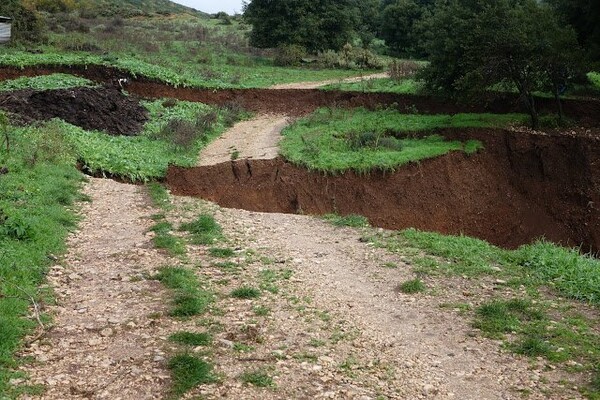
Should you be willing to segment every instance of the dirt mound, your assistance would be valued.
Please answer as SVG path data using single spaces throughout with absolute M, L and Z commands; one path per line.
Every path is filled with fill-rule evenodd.
M 471 156 L 456 152 L 442 157 L 408 165 L 394 173 L 374 172 L 368 175 L 351 173 L 329 176 L 299 168 L 282 160 L 245 160 L 189 169 L 170 167 L 166 182 L 174 194 L 199 196 L 227 207 L 269 212 L 323 214 L 332 212 L 364 214 L 374 225 L 394 229 L 411 227 L 450 234 L 464 234 L 481 238 L 504 247 L 512 248 L 541 237 L 567 245 L 583 245 L 584 250 L 600 250 L 600 140 L 594 138 L 545 136 L 498 130 L 440 131 L 447 137 L 471 138 L 481 140 L 486 150 Z
M 101 88 L 84 88 L 38 91 L 24 90 L 0 94 L 0 107 L 29 120 L 48 120 L 54 118 L 59 118 L 88 130 L 100 130 L 115 135 L 136 135 L 141 131 L 148 118 L 148 112 L 139 102 L 136 98 L 125 96 L 119 90 L 108 87 Z

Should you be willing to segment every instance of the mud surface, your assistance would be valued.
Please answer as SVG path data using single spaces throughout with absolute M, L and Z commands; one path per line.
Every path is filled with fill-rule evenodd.
M 541 237 L 566 245 L 583 245 L 583 249 L 600 250 L 600 139 L 563 136 L 555 137 L 500 130 L 441 131 L 447 138 L 470 138 L 482 140 L 486 150 L 471 156 L 456 152 L 446 156 L 403 167 L 394 173 L 375 172 L 362 176 L 351 172 L 336 176 L 330 176 L 296 167 L 282 160 L 245 160 L 189 169 L 170 167 L 166 183 L 175 194 L 198 196 L 224 206 L 255 211 L 318 214 L 337 212 L 341 214 L 363 214 L 376 226 L 393 229 L 412 227 L 444 233 L 475 236 L 504 247 L 512 248 Z
M 84 88 L 38 91 L 24 90 L 0 94 L 0 108 L 16 114 L 25 121 L 36 120 L 48 120 L 54 118 L 59 118 L 88 130 L 100 130 L 115 135 L 135 135 L 142 131 L 143 125 L 148 120 L 148 112 L 139 102 L 136 98 L 126 96 L 114 88 L 103 87 L 105 88 Z

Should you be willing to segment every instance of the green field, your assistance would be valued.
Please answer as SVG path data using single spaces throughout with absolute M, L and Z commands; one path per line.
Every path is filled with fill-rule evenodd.
M 283 139 L 280 144 L 282 156 L 292 162 L 310 169 L 333 173 L 339 173 L 349 170 L 365 173 L 371 170 L 393 170 L 404 164 L 444 155 L 451 151 L 475 152 L 482 147 L 479 142 L 471 141 L 464 143 L 457 141 L 448 141 L 438 135 L 421 135 L 417 138 L 409 133 L 428 131 L 438 128 L 502 127 L 514 123 L 523 123 L 527 116 L 520 114 L 508 114 L 504 115 L 480 114 L 434 115 L 403 114 L 394 110 L 370 111 L 363 109 L 320 109 L 311 115 L 298 121 L 283 131 Z

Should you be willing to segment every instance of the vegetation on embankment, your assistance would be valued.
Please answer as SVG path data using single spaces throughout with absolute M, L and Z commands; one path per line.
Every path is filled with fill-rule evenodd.
M 168 100 L 163 99 L 144 103 L 150 112 L 150 120 L 146 123 L 142 135 L 133 137 L 119 136 L 110 136 L 102 132 L 89 132 L 61 121 L 56 122 L 67 132 L 67 136 L 74 146 L 82 168 L 89 173 L 119 177 L 131 181 L 146 181 L 164 177 L 169 164 L 184 166 L 192 166 L 196 164 L 199 151 L 218 136 L 227 128 L 243 116 L 243 111 L 235 105 L 215 108 L 199 103 Z
M 57 260 L 65 249 L 65 238 L 69 230 L 75 228 L 76 218 L 73 208 L 74 201 L 82 198 L 78 193 L 83 176 L 75 169 L 75 152 L 58 124 L 52 123 L 29 127 L 8 126 L 5 117 L 0 114 L 0 357 L 0 393 L 13 397 L 17 395 L 9 384 L 10 379 L 18 379 L 21 375 L 17 370 L 18 363 L 13 356 L 24 336 L 49 320 L 44 316 L 41 305 L 51 300 L 51 293 L 40 286 L 44 280 L 48 267 Z
M 463 288 L 462 300 L 440 305 L 472 318 L 472 326 L 484 336 L 502 340 L 508 350 L 536 359 L 540 357 L 556 367 L 563 368 L 573 374 L 582 374 L 584 383 L 579 389 L 589 399 L 600 399 L 600 335 L 597 328 L 600 321 L 595 312 L 600 303 L 600 261 L 591 255 L 583 254 L 577 249 L 564 248 L 542 240 L 511 250 L 501 249 L 481 240 L 464 236 L 453 236 L 408 229 L 403 231 L 367 234 L 363 239 L 397 254 L 412 267 L 416 278 L 428 282 L 429 286 L 446 287 L 440 280 L 451 279 L 477 283 L 450 283 Z M 448 287 L 443 290 L 450 293 L 456 288 Z
M 54 74 L 31 77 L 22 77 L 14 80 L 0 81 L 0 91 L 29 90 L 45 90 L 66 89 L 78 87 L 84 87 L 95 86 L 94 82 L 87 79 L 68 74 L 56 73 Z
M 393 170 L 404 164 L 440 156 L 452 151 L 464 151 L 471 154 L 481 148 L 481 143 L 474 141 L 461 142 L 457 141 L 448 141 L 438 135 L 417 137 L 411 133 L 427 131 L 439 128 L 500 127 L 523 122 L 527 117 L 520 114 L 506 114 L 502 115 L 484 114 L 431 115 L 403 114 L 393 110 L 368 111 L 364 109 L 343 109 L 327 108 L 318 110 L 309 116 L 298 121 L 283 131 L 283 139 L 280 144 L 282 155 L 291 162 L 315 170 L 334 173 L 352 170 L 363 173 L 374 169 Z

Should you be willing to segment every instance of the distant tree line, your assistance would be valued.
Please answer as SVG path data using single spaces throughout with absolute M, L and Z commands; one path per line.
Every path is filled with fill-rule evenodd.
M 244 18 L 253 28 L 250 38 L 252 45 L 259 47 L 301 46 L 309 51 L 340 50 L 346 43 L 359 39 L 367 47 L 374 38 L 384 39 L 388 55 L 426 59 L 430 62 L 421 75 L 429 90 L 463 98 L 480 98 L 490 93 L 490 89 L 503 87 L 518 91 L 531 116 L 533 126 L 537 127 L 539 122 L 533 93 L 542 90 L 552 93 L 556 98 L 558 114 L 562 117 L 560 97 L 568 82 L 582 76 L 591 63 L 600 66 L 600 1 L 595 0 L 321 0 L 254 0 L 244 5 Z

